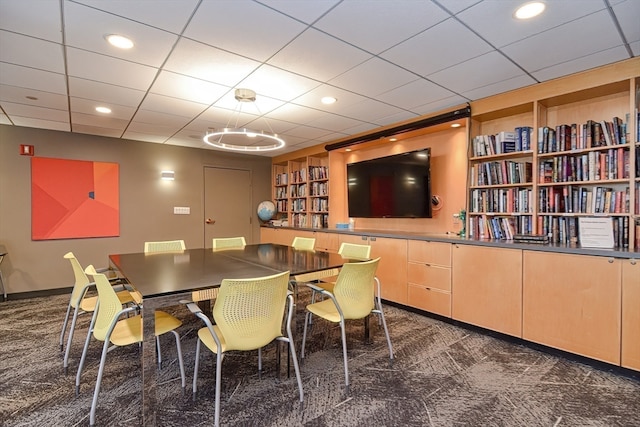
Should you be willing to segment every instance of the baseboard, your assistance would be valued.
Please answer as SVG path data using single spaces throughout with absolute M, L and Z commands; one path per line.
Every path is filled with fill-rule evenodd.
M 25 299 L 44 297 L 65 294 L 71 294 L 73 287 L 67 287 L 63 288 L 59 288 L 33 291 L 25 292 L 11 293 L 7 295 L 7 301 Z

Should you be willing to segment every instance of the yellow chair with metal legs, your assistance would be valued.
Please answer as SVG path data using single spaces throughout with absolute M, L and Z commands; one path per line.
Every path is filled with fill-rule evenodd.
M 292 243 L 292 247 L 295 249 L 300 250 L 314 250 L 316 238 L 294 237 L 294 239 Z
M 233 237 L 229 238 L 212 238 L 212 248 L 215 250 L 224 250 L 241 249 L 246 246 L 246 241 L 244 237 Z
M 343 242 L 340 247 L 338 252 L 344 259 L 357 260 L 367 260 L 370 258 L 371 246 Z M 335 284 L 335 280 L 326 280 L 317 283 L 316 286 L 327 291 L 332 292 Z M 319 292 L 312 290 L 311 303 L 315 303 L 315 297 Z
M 76 257 L 71 251 L 63 256 L 69 260 L 75 277 L 75 281 L 61 331 L 60 338 L 60 350 L 65 350 L 63 362 L 63 368 L 66 375 L 68 371 L 70 350 L 79 313 L 93 313 L 98 299 L 97 295 L 91 296 L 87 296 L 87 292 L 95 286 L 88 278 Z M 112 284 L 117 292 L 118 298 L 121 304 L 135 304 L 134 296 L 127 290 L 125 285 L 121 284 Z M 69 324 L 69 333 L 67 340 L 66 350 L 64 347 L 64 341 L 66 329 Z M 70 325 L 69 320 L 72 308 L 73 312 Z
M 89 265 L 84 272 L 92 277 L 98 290 L 98 305 L 91 322 L 91 332 L 95 339 L 104 343 L 90 412 L 90 425 L 94 426 L 98 396 L 100 389 L 107 353 L 111 344 L 119 347 L 143 342 L 142 329 L 142 316 L 123 317 L 123 315 L 131 313 L 137 309 L 133 307 L 124 308 L 105 275 L 97 272 L 93 266 Z M 185 377 L 179 334 L 175 331 L 183 322 L 163 311 L 155 310 L 155 330 L 156 340 L 165 333 L 172 332 L 175 337 L 182 384 L 182 389 L 186 388 Z M 91 334 L 88 334 L 76 378 L 76 394 L 79 393 L 80 379 L 86 356 Z
M 371 313 L 379 314 L 383 326 L 390 354 L 390 364 L 394 360 L 393 351 L 386 322 L 382 308 L 380 293 L 380 282 L 375 276 L 376 271 L 380 258 L 374 260 L 344 264 L 338 276 L 332 293 L 312 284 L 308 286 L 328 297 L 322 301 L 307 305 L 301 352 L 301 360 L 304 360 L 307 331 L 312 314 L 333 323 L 339 323 L 341 331 L 345 377 L 345 383 L 348 391 L 350 383 L 349 379 L 345 325 L 345 320 L 364 319 Z
M 170 252 L 176 252 L 183 251 L 187 248 L 183 240 L 173 240 L 169 241 L 153 241 L 145 242 L 144 247 L 144 253 Z
M 215 426 L 219 426 L 221 383 L 221 368 L 224 355 L 230 351 L 243 351 L 258 350 L 258 369 L 262 369 L 261 348 L 276 340 L 288 343 L 294 366 L 301 403 L 304 397 L 300 374 L 291 327 L 294 303 L 288 288 L 289 271 L 275 275 L 250 279 L 223 280 L 217 294 L 213 310 L 214 323 L 204 314 L 196 303 L 190 301 L 186 306 L 207 325 L 199 330 L 196 348 L 193 382 L 193 397 L 196 398 L 200 348 L 202 343 L 210 350 L 216 354 L 215 413 Z M 193 295 L 193 300 L 198 300 L 203 295 Z M 288 306 L 285 319 L 285 306 Z M 283 325 L 286 331 L 283 336 Z M 206 299 L 212 295 L 204 295 Z

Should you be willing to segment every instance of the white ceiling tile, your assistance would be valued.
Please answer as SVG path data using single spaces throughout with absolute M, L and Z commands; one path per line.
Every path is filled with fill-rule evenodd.
M 530 75 L 522 74 L 515 77 L 501 80 L 498 82 L 480 87 L 467 91 L 463 91 L 461 95 L 469 99 L 475 100 L 501 93 L 522 87 L 531 85 L 537 83 Z
M 628 54 L 623 46 L 616 47 L 568 61 L 535 71 L 531 74 L 539 81 L 544 81 L 581 71 L 586 70 L 621 60 L 626 59 Z
M 640 1 L 636 0 L 626 0 L 616 4 L 612 7 L 628 43 L 640 42 Z
M 447 87 L 456 87 L 460 93 L 495 83 L 502 80 L 511 79 L 524 73 L 501 54 L 494 51 L 430 75 L 429 79 L 442 86 Z
M 217 84 L 175 73 L 166 71 L 161 72 L 151 87 L 150 92 L 157 94 L 204 104 L 211 105 L 222 96 L 229 91 L 229 87 Z
M 501 47 L 553 28 L 586 15 L 605 9 L 605 3 L 601 0 L 573 0 L 551 1 L 545 2 L 546 8 L 543 14 L 528 20 L 516 20 L 512 14 L 526 1 L 520 0 L 489 0 L 480 2 L 458 14 L 457 17 L 495 47 Z
M 160 68 L 178 38 L 175 34 L 164 31 L 88 7 L 72 2 L 65 2 L 65 28 L 66 42 L 69 46 L 138 63 Z M 131 39 L 135 45 L 130 49 L 119 49 L 108 43 L 104 37 L 109 34 L 116 34 L 125 36 Z
M 337 132 L 359 125 L 362 121 L 353 119 L 346 117 L 326 114 L 318 118 L 307 123 L 308 126 L 317 127 L 321 129 Z
M 268 64 L 321 81 L 327 81 L 372 57 L 363 51 L 334 38 L 314 29 L 309 29 L 268 60 Z M 313 49 L 308 48 L 313 45 Z
M 535 71 L 621 45 L 622 41 L 607 11 L 601 11 L 573 21 L 566 24 L 544 32 L 507 46 L 502 49 L 507 55 L 529 72 Z
M 156 94 L 148 94 L 140 106 L 140 110 L 145 110 L 154 111 L 162 113 L 173 114 L 188 118 L 194 117 L 200 114 L 209 107 L 208 105 L 175 98 Z
M 166 113 L 141 109 L 138 110 L 133 119 L 133 123 L 156 124 L 161 123 L 163 127 L 174 129 L 174 132 L 184 126 L 190 121 L 190 117 L 187 117 Z
M 32 90 L 50 92 L 60 94 L 66 94 L 67 90 L 65 76 L 62 74 L 38 70 L 26 67 L 0 62 L 0 84 L 28 88 Z
M 53 121 L 36 118 L 16 116 L 12 116 L 11 119 L 16 126 L 30 127 L 44 129 L 52 130 L 65 131 L 69 132 L 71 129 L 68 121 L 61 122 L 59 121 Z
M 254 90 L 257 94 L 285 101 L 289 101 L 311 90 L 321 84 L 317 81 L 267 65 L 262 65 L 256 71 L 239 83 L 237 87 Z
M 240 56 L 187 39 L 181 39 L 165 64 L 163 69 L 234 88 L 236 84 L 259 67 L 260 63 Z
M 12 31 L 20 34 L 24 34 L 50 41 L 58 43 L 62 43 L 62 36 L 60 8 L 60 3 L 56 1 L 28 0 L 0 0 L 0 29 Z
M 69 48 L 67 52 L 69 75 L 75 77 L 102 82 L 118 86 L 134 89 L 143 90 L 147 90 L 151 84 L 157 72 L 156 68 L 98 54 L 73 48 Z
M 340 114 L 341 109 L 353 104 L 360 102 L 366 98 L 356 93 L 344 90 L 331 85 L 323 84 L 300 96 L 291 101 L 295 104 L 300 105 L 333 113 Z M 327 105 L 322 103 L 321 99 L 326 96 L 330 96 L 336 98 L 337 101 L 333 104 Z
M 269 117 L 276 119 L 304 125 L 325 115 L 330 114 L 322 111 L 302 106 L 296 106 L 292 104 L 284 104 L 284 105 L 270 113 Z
M 5 31 L 0 31 L 0 52 L 2 52 L 2 61 L 25 66 L 51 72 L 61 73 L 65 72 L 63 52 L 62 45 L 55 43 L 31 37 L 24 36 Z
M 406 109 L 410 110 L 417 106 L 424 105 L 425 100 L 436 100 L 446 98 L 454 95 L 451 91 L 440 86 L 430 81 L 423 79 L 417 79 L 404 85 L 381 94 L 377 96 L 378 100 Z
M 634 56 L 639 56 L 640 54 L 640 41 L 636 41 L 638 42 L 629 43 L 631 44 L 629 45 L 632 51 Z
M 5 114 L 0 111 L 0 124 L 8 125 L 12 125 L 12 124 L 9 119 Z
M 164 143 L 167 138 L 162 131 L 158 132 L 151 130 L 148 132 L 144 132 L 144 128 L 139 131 L 134 131 L 130 129 L 138 127 L 133 123 L 132 126 L 124 133 L 122 137 L 126 139 L 130 139 L 138 141 L 150 142 L 155 143 Z
M 404 111 L 400 111 L 394 114 L 376 119 L 376 123 L 380 126 L 385 126 L 404 121 L 417 118 L 418 114 L 412 112 Z
M 74 129 L 76 125 L 92 126 L 102 128 L 119 130 L 120 134 L 128 125 L 128 120 L 121 119 L 107 116 L 100 116 L 92 114 L 88 114 L 79 112 L 71 112 L 71 119 Z
M 99 106 L 106 106 L 112 110 L 112 112 L 106 116 L 112 118 L 126 120 L 131 120 L 136 111 L 136 108 L 128 106 L 101 103 L 97 101 L 88 99 L 71 97 L 70 102 L 71 111 L 74 112 L 101 117 L 105 117 L 105 114 L 103 113 L 99 113 L 94 109 Z
M 155 122 L 150 123 L 142 121 L 137 121 L 137 114 L 136 118 L 130 123 L 125 132 L 124 137 L 128 137 L 127 134 L 131 132 L 136 133 L 154 135 L 154 134 L 160 136 L 164 140 L 176 133 L 181 127 L 181 126 L 176 125 L 169 123 L 163 125 L 159 125 Z
M 333 133 L 329 130 L 311 126 L 296 126 L 286 132 L 287 137 L 295 137 L 302 140 L 315 139 Z
M 73 0 L 77 3 L 81 3 L 99 10 L 106 11 L 122 17 L 179 34 L 185 26 L 198 3 L 198 0 L 170 0 L 154 1 L 152 5 L 147 1 L 115 0 Z
M 260 61 L 265 61 L 303 31 L 306 25 L 253 1 L 243 0 L 226 1 L 204 0 L 193 17 L 184 34 L 185 36 L 225 50 L 235 52 L 240 55 Z
M 336 78 L 331 80 L 330 84 L 365 95 L 369 97 L 376 97 L 377 95 L 398 87 L 415 80 L 416 76 L 394 65 L 375 57 L 370 60 L 360 65 Z
M 116 105 L 135 107 L 139 105 L 145 95 L 144 91 L 119 86 L 109 85 L 110 84 L 74 77 L 69 77 L 69 90 L 70 96 L 78 98 L 83 98 L 97 101 L 107 106 Z
M 116 138 L 120 138 L 122 134 L 122 129 L 104 128 L 83 124 L 75 124 L 74 122 L 73 129 L 74 133 L 87 134 L 107 137 Z
M 317 22 L 314 26 L 338 38 L 372 53 L 377 54 L 418 33 L 448 18 L 448 14 L 431 2 L 420 2 L 413 0 L 379 0 L 366 2 L 358 1 L 342 2 Z M 411 7 L 401 7 L 409 2 Z M 366 13 L 366 19 L 363 19 L 363 13 Z
M 468 102 L 468 100 L 461 96 L 455 95 L 455 96 L 426 103 L 422 106 L 414 108 L 413 111 L 421 115 L 429 114 L 435 112 L 448 109 L 454 107 L 464 104 Z
M 8 102 L 2 102 L 3 111 L 10 116 L 15 116 L 39 118 L 49 121 L 67 122 L 69 118 L 68 112 L 64 108 L 63 110 L 16 103 Z
M 373 123 L 377 123 L 380 118 L 392 115 L 398 114 L 402 111 L 400 108 L 372 99 L 365 99 L 360 102 L 353 104 L 340 110 L 339 114 L 348 117 L 361 121 Z
M 42 107 L 64 110 L 68 109 L 68 103 L 67 96 L 60 94 L 33 90 L 31 89 L 13 86 L 4 85 L 0 85 L 0 101 L 6 101 Z M 34 97 L 38 99 L 29 99 L 26 97 Z
M 454 19 L 449 19 L 381 54 L 382 57 L 407 69 L 421 76 L 425 76 L 485 53 L 492 50 L 491 46 Z
M 279 0 L 261 0 L 261 3 L 281 12 L 282 13 L 309 24 L 315 21 L 336 4 L 340 2 L 340 0 L 325 0 L 303 1 Z

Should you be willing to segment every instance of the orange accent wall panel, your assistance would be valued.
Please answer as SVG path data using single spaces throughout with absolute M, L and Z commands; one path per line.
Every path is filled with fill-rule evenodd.
M 74 238 L 107 237 L 119 236 L 119 165 L 115 163 L 98 162 L 34 157 L 31 161 L 32 189 L 32 240 L 48 240 Z

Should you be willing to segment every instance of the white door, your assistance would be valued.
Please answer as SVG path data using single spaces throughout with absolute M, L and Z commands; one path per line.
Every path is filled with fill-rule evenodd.
M 248 244 L 252 242 L 252 226 L 251 173 L 247 170 L 229 169 L 214 167 L 205 167 L 204 203 L 205 211 L 205 219 L 204 248 L 212 248 L 212 238 L 244 236 Z

